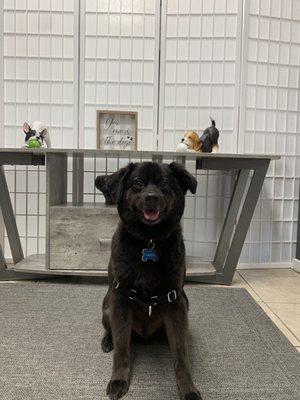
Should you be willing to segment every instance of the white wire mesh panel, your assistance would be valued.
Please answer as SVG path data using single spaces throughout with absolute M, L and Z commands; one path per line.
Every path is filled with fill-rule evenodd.
M 22 147 L 24 140 L 22 126 L 25 121 L 41 120 L 49 128 L 53 147 L 77 147 L 77 131 L 74 122 L 77 118 L 74 108 L 74 46 L 78 44 L 74 42 L 74 0 L 68 0 L 61 2 L 53 0 L 45 1 L 14 1 L 4 0 L 4 7 L 4 143 L 6 147 Z
M 219 1 L 205 0 L 201 1 L 189 0 L 163 1 L 162 28 L 162 35 L 160 107 L 160 127 L 159 148 L 165 150 L 174 150 L 186 130 L 195 130 L 200 134 L 210 123 L 209 117 L 212 116 L 221 132 L 220 139 L 221 151 L 226 152 L 236 152 L 236 129 L 234 129 L 235 107 L 236 60 L 238 56 L 236 48 L 237 44 L 238 0 Z
M 222 152 L 235 152 L 237 143 L 236 134 L 237 103 L 236 94 L 236 73 L 239 68 L 237 49 L 238 2 L 234 0 L 220 1 L 205 0 L 201 1 L 187 0 L 175 0 L 162 2 L 162 26 L 160 78 L 159 148 L 163 150 L 175 150 L 185 131 L 196 130 L 200 136 L 204 129 L 210 125 L 210 116 L 214 118 L 220 133 L 219 144 Z M 231 176 L 226 174 L 198 171 L 198 187 L 197 196 L 187 196 L 186 208 L 183 225 L 187 254 L 212 259 L 225 215 L 231 190 Z
M 156 150 L 157 112 L 158 40 L 159 1 L 154 0 L 132 1 L 118 1 L 85 2 L 85 29 L 82 33 L 82 42 L 84 49 L 81 56 L 84 67 L 84 80 L 81 86 L 81 90 L 84 95 L 81 100 L 82 120 L 82 146 L 86 148 L 96 148 L 96 110 L 106 109 L 111 110 L 129 110 L 138 112 L 138 149 Z
M 77 147 L 77 111 L 75 94 L 77 95 L 76 83 L 74 86 L 74 50 L 77 43 L 74 34 L 74 14 L 75 0 L 66 0 L 62 2 L 55 0 L 42 1 L 26 0 L 4 0 L 3 9 L 3 39 L 4 43 L 3 56 L 4 72 L 3 76 L 4 92 L 4 147 L 23 147 L 25 136 L 21 127 L 25 121 L 41 120 L 49 129 L 53 147 L 64 148 L 72 148 Z M 45 171 L 43 167 L 6 167 L 6 174 L 14 210 L 23 248 L 25 255 L 45 252 Z M 11 255 L 7 239 L 5 234 L 5 254 L 9 259 Z
M 183 221 L 183 229 L 187 256 L 203 257 L 204 259 L 213 260 L 217 244 L 230 199 L 232 187 L 232 177 L 231 173 L 223 173 L 215 171 L 197 171 L 196 178 L 198 182 L 198 187 L 196 195 L 187 194 L 186 199 L 186 204 Z
M 249 1 L 248 32 L 245 30 L 247 49 L 245 63 L 246 74 L 244 84 L 241 134 L 239 138 L 239 151 L 250 154 L 255 153 L 282 154 L 281 160 L 271 164 L 243 251 L 241 261 L 248 262 L 278 262 L 289 261 L 293 258 L 295 253 L 300 167 L 299 82 L 300 38 L 300 2 L 296 0 Z
M 27 167 L 20 168 L 10 167 L 5 167 L 5 173 L 10 193 L 11 200 L 16 219 L 17 224 L 23 249 L 25 255 L 42 253 L 45 253 L 45 226 L 46 220 L 45 216 L 46 210 L 46 174 L 44 168 L 40 167 L 31 168 Z M 5 233 L 4 249 L 6 258 L 11 258 L 11 254 L 6 232 Z

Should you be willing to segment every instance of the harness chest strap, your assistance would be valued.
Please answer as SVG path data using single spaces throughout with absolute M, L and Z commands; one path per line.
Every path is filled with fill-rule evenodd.
M 142 308 L 143 308 L 146 313 L 147 311 L 150 318 L 152 312 L 152 308 L 159 305 L 170 303 L 174 303 L 178 297 L 176 289 L 165 294 L 158 296 L 151 296 L 148 302 L 144 302 L 139 298 L 135 289 L 123 287 L 115 278 L 113 284 L 114 289 L 119 291 L 124 297 L 126 297 Z

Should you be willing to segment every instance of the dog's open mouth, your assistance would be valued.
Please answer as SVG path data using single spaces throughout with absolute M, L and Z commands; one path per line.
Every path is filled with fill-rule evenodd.
M 143 210 L 143 215 L 144 219 L 148 222 L 155 222 L 159 220 L 160 212 L 161 211 L 153 209 L 149 209 L 147 210 Z

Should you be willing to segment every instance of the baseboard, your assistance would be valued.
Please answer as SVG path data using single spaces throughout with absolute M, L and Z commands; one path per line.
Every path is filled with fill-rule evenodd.
M 291 268 L 300 273 L 300 260 L 294 258 L 292 262 L 285 262 L 277 263 L 279 262 L 267 263 L 239 263 L 237 267 L 238 270 L 247 269 L 278 269 L 287 268 L 285 269 Z M 13 265 L 13 261 L 10 257 L 10 259 L 6 258 L 7 265 Z
M 237 267 L 238 270 L 245 269 L 276 269 L 289 268 L 293 268 L 292 262 L 284 262 L 278 263 L 279 262 L 270 263 L 272 262 L 268 263 L 239 263 Z
M 300 273 L 300 260 L 295 258 L 294 260 L 293 258 L 293 262 L 292 267 L 296 272 Z

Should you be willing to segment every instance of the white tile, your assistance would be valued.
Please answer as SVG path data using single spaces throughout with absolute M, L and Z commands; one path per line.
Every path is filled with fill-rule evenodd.
M 262 302 L 257 304 L 261 305 L 260 306 L 275 324 L 287 338 L 291 343 L 294 346 L 300 346 L 300 342 L 299 341 L 295 336 L 286 326 L 273 312 L 269 307 L 268 305 Z
M 291 270 L 280 269 L 266 270 L 241 270 L 240 273 L 250 286 L 260 297 L 265 302 L 292 303 L 300 303 L 300 293 L 299 289 L 300 285 L 300 275 Z
M 277 316 L 287 327 L 297 338 L 300 342 L 300 304 L 273 303 L 267 303 L 268 306 Z

